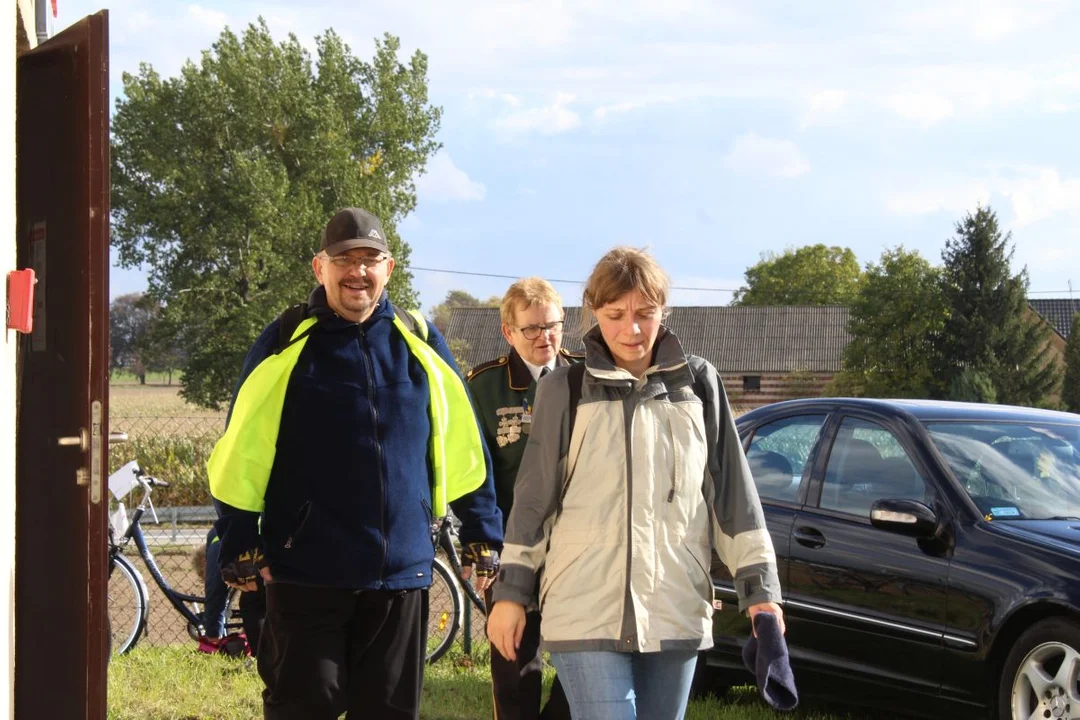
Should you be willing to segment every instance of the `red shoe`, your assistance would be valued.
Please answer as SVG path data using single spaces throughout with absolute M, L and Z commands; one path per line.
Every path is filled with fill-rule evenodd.
M 204 636 L 199 636 L 198 652 L 210 654 L 218 654 L 223 638 L 211 638 Z

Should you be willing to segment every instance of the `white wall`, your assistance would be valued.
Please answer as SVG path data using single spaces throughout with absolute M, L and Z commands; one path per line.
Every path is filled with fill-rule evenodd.
M 14 624 L 15 433 L 16 428 L 15 373 L 17 334 L 4 328 L 0 351 L 0 677 L 7 677 L 6 692 L 0 693 L 0 718 L 14 718 Z M 0 62 L 0 96 L 9 100 L 0 104 L 0 222 L 0 280 L 6 303 L 6 276 L 14 268 L 16 255 L 15 161 L 16 147 L 15 122 L 16 33 L 18 20 L 25 17 L 28 40 L 35 44 L 34 4 L 25 0 L 19 0 L 17 14 L 0 12 L 0 58 L 6 58 Z

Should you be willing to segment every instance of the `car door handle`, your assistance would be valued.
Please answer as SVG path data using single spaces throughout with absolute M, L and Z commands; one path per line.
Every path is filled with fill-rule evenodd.
M 794 537 L 797 542 L 802 545 L 809 548 L 818 548 L 823 547 L 826 543 L 825 537 L 821 532 L 814 528 L 808 527 L 801 527 L 794 530 Z

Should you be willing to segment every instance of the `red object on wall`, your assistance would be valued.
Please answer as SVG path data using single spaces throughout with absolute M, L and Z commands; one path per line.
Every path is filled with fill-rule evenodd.
M 53 17 L 56 18 L 57 16 L 57 0 L 50 0 L 51 8 Z
M 23 333 L 28 334 L 32 332 L 33 324 L 33 304 L 34 286 L 36 280 L 33 268 L 8 272 L 7 328 Z

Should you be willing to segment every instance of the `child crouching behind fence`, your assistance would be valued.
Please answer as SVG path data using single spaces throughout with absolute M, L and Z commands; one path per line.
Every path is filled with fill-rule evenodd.
M 235 657 L 243 655 L 256 656 L 265 610 L 265 588 L 260 577 L 257 592 L 240 592 L 239 603 L 239 613 L 243 627 L 243 634 L 236 633 L 226 634 L 226 624 L 229 589 L 217 571 L 220 542 L 215 530 L 211 528 L 207 536 L 206 544 L 196 548 L 192 555 L 192 565 L 204 584 L 206 601 L 203 616 L 204 635 L 199 638 L 199 652 L 220 653 Z

